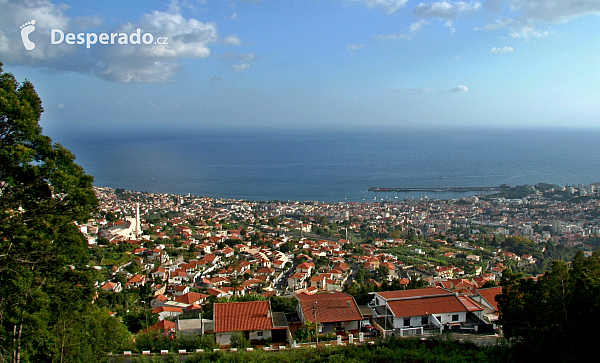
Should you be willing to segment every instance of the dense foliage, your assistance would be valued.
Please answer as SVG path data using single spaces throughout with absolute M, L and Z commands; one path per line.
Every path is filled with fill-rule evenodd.
M 92 305 L 94 294 L 94 271 L 88 267 L 90 258 L 87 243 L 74 222 L 88 220 L 97 207 L 97 202 L 92 186 L 92 177 L 85 174 L 82 168 L 75 163 L 71 152 L 44 135 L 38 123 L 43 112 L 42 103 L 31 83 L 27 81 L 19 84 L 11 73 L 3 73 L 0 62 L 0 361 L 22 362 L 67 361 L 88 361 L 96 359 L 111 349 L 120 349 L 128 340 L 127 333 L 119 322 L 114 320 L 107 312 Z
M 586 259 L 581 251 L 575 256 L 570 269 L 565 262 L 555 261 L 552 265 L 552 269 L 536 280 L 519 276 L 511 276 L 508 287 L 503 290 L 503 294 L 497 297 L 501 313 L 500 319 L 506 337 L 515 343 L 515 348 L 523 359 L 532 359 L 549 362 L 570 362 L 586 358 L 588 350 L 598 338 L 597 323 L 600 319 L 600 255 L 596 253 Z

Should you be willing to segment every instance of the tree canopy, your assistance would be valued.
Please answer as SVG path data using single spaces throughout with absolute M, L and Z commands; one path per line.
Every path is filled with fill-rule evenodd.
M 596 253 L 587 259 L 580 250 L 573 260 L 571 269 L 565 262 L 555 260 L 550 271 L 536 279 L 513 275 L 501 295 L 497 297 L 501 314 L 500 319 L 506 338 L 513 341 L 520 352 L 517 356 L 522 356 L 524 360 L 555 362 L 569 362 L 587 358 L 587 352 L 598 337 L 597 323 L 600 318 L 600 254 Z
M 0 64 L 0 360 L 16 362 L 37 361 L 84 361 L 98 354 L 107 345 L 99 340 L 110 337 L 93 330 L 114 328 L 114 322 L 107 312 L 93 307 L 94 287 L 94 272 L 88 265 L 90 258 L 87 242 L 75 223 L 88 220 L 97 208 L 97 201 L 92 186 L 92 177 L 85 174 L 82 168 L 74 162 L 75 157 L 70 151 L 43 134 L 39 122 L 43 111 L 42 102 L 30 81 L 19 83 L 12 74 L 3 72 Z M 82 326 L 89 329 L 75 329 Z

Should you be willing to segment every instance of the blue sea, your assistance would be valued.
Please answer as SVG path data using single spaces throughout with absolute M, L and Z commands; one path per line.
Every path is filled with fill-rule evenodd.
M 542 182 L 564 185 L 587 184 L 600 181 L 600 131 L 543 129 L 535 130 L 415 130 L 407 131 L 376 129 L 364 131 L 300 131 L 296 130 L 258 131 L 193 131 L 166 134 L 162 133 L 128 134 L 112 133 L 53 138 L 71 150 L 87 173 L 94 176 L 96 185 L 142 191 L 252 200 L 268 200 L 369 201 L 402 198 L 456 198 L 476 193 L 377 193 L 368 191 L 368 187 L 456 187 L 536 184 Z

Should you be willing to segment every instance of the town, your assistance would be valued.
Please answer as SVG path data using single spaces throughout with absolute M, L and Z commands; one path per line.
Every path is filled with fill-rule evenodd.
M 214 334 L 217 346 L 251 348 L 250 343 L 272 349 L 317 341 L 365 341 L 377 336 L 404 336 L 439 333 L 447 330 L 466 333 L 502 333 L 498 323 L 498 307 L 494 297 L 503 291 L 498 285 L 504 271 L 521 272 L 532 277 L 544 273 L 555 259 L 570 260 L 579 249 L 589 256 L 600 242 L 598 184 L 568 187 L 539 184 L 509 188 L 498 194 L 449 200 L 425 199 L 367 203 L 269 202 L 234 200 L 128 191 L 122 189 L 94 188 L 101 205 L 98 217 L 78 227 L 86 237 L 102 281 L 97 282 L 97 303 L 115 311 L 132 332 L 160 332 L 167 335 L 196 334 Z

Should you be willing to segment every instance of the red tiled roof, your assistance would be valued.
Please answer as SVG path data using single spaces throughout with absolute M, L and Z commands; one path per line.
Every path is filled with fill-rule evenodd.
M 195 303 L 190 305 L 185 309 L 189 311 L 196 310 L 202 310 L 202 307 L 199 305 Z
M 166 306 L 160 306 L 162 307 L 158 307 L 152 310 L 152 313 L 159 314 L 159 313 L 167 311 L 168 312 L 177 312 L 182 313 L 183 311 L 182 309 L 178 307 Z
M 217 296 L 220 294 L 225 294 L 227 293 L 223 290 L 218 288 L 212 288 L 207 291 L 210 295 Z
M 477 311 L 481 311 L 484 309 L 483 308 L 470 298 L 466 296 L 457 296 L 460 301 L 465 307 L 469 312 Z
M 128 283 L 136 283 L 141 282 L 145 280 L 145 276 L 137 274 L 135 275 L 129 279 Z
M 175 323 L 165 319 L 151 326 L 147 329 L 144 331 L 171 331 L 169 330 L 175 329 L 176 325 Z
M 114 289 L 119 285 L 116 283 L 112 282 L 108 281 L 110 282 L 106 282 L 101 288 L 104 290 L 110 290 Z
M 500 286 L 501 287 L 496 287 L 481 289 L 476 290 L 476 292 L 480 295 L 497 311 L 499 310 L 498 308 L 498 304 L 495 300 L 496 295 L 498 295 L 502 293 L 502 287 Z
M 311 295 L 302 293 L 295 296 L 299 301 L 305 319 L 314 323 L 314 315 L 313 306 L 317 307 L 317 321 L 322 323 L 339 322 L 362 320 L 362 315 L 353 297 L 347 293 L 342 292 L 338 293 L 321 294 Z
M 191 304 L 196 303 L 200 300 L 202 300 L 210 296 L 203 294 L 194 292 L 190 292 L 183 295 L 179 296 L 175 298 L 175 301 L 187 304 Z
M 165 295 L 161 294 L 160 294 L 155 297 L 155 299 L 156 299 L 163 302 L 168 301 L 168 299 Z
M 396 299 L 416 298 L 421 297 L 441 295 L 454 294 L 447 290 L 439 288 L 424 288 L 422 289 L 415 289 L 392 291 L 380 292 L 376 293 L 387 300 Z
M 466 312 L 468 310 L 461 302 L 455 294 L 450 296 L 433 296 L 424 298 L 388 301 L 388 304 L 395 317 L 407 317 L 443 313 Z
M 271 307 L 269 301 L 252 301 L 248 302 L 222 303 L 215 303 L 213 315 L 214 321 L 214 329 L 215 333 L 237 331 L 264 330 L 273 329 Z

